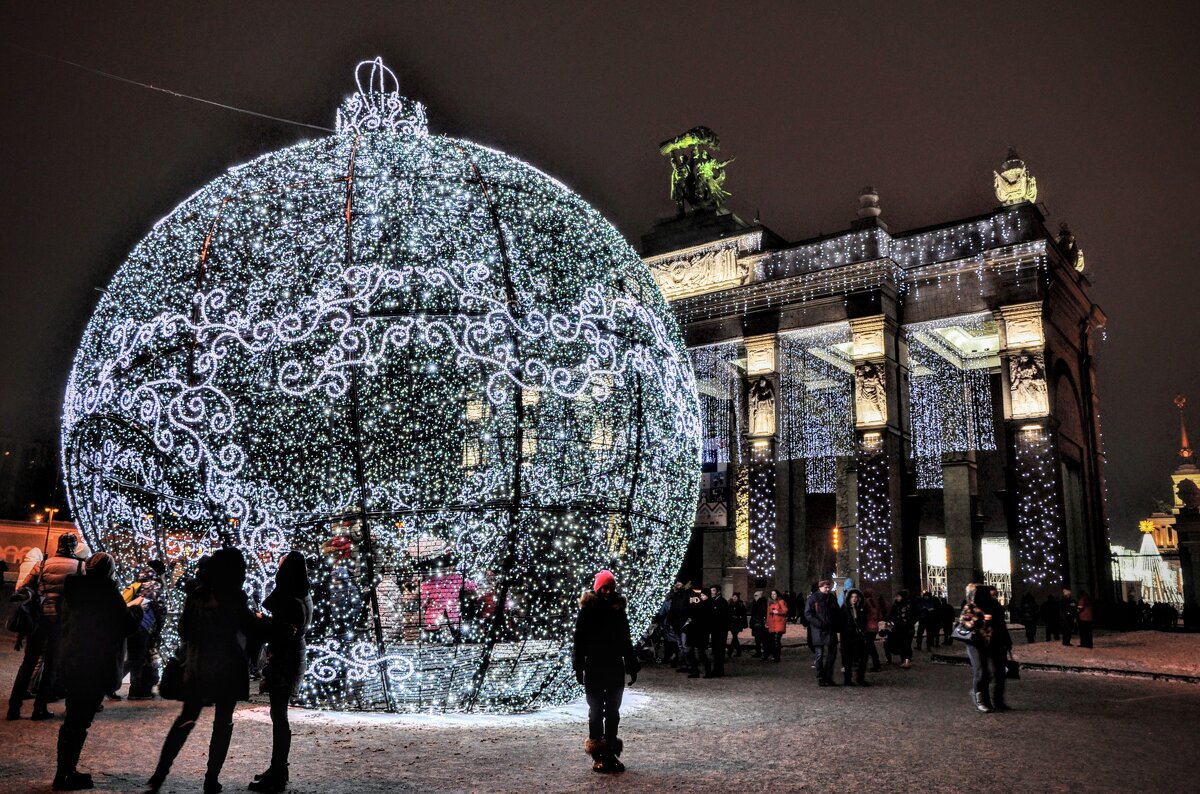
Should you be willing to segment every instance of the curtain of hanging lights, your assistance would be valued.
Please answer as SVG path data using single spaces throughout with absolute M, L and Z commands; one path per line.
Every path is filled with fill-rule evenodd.
M 358 89 L 338 111 L 337 134 L 263 156 L 212 181 L 157 224 L 118 270 L 88 324 L 67 386 L 62 433 L 64 470 L 73 511 L 93 548 L 114 551 L 125 577 L 150 557 L 176 560 L 190 573 L 197 558 L 226 543 L 243 548 L 249 562 L 248 593 L 261 600 L 285 551 L 298 548 L 312 561 L 316 610 L 301 704 L 330 708 L 405 711 L 520 710 L 569 700 L 579 694 L 566 659 L 578 596 L 598 567 L 611 567 L 627 596 L 633 632 L 643 631 L 682 561 L 697 502 L 700 429 L 692 371 L 678 328 L 643 262 L 604 218 L 563 185 L 518 160 L 468 142 L 428 134 L 423 107 L 400 96 L 394 75 L 378 60 L 359 65 Z

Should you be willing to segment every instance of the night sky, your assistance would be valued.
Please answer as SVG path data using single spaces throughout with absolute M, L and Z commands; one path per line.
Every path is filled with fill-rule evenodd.
M 1200 442 L 1200 340 L 1196 331 L 1200 236 L 1194 214 L 1200 165 L 1198 3 L 828 3 L 481 3 L 115 3 L 4 3 L 0 52 L 6 122 L 0 135 L 4 185 L 0 267 L 0 437 L 53 437 L 73 351 L 102 286 L 152 224 L 230 165 L 326 133 L 245 115 L 112 80 L 29 52 L 33 51 L 155 85 L 303 123 L 332 127 L 336 106 L 353 88 L 353 67 L 379 54 L 400 76 L 402 92 L 427 104 L 431 130 L 500 148 L 560 178 L 609 217 L 635 245 L 656 218 L 673 212 L 659 141 L 700 123 L 719 132 L 729 167 L 730 208 L 793 241 L 849 228 L 860 186 L 874 184 L 893 232 L 983 213 L 995 207 L 991 173 L 1014 143 L 1037 178 L 1051 229 L 1068 220 L 1085 252 L 1095 300 L 1108 315 L 1107 340 L 1097 348 L 1112 536 L 1119 542 L 1136 536 L 1136 519 L 1170 496 L 1169 479 L 1179 441 L 1175 393 L 1188 394 L 1190 427 Z

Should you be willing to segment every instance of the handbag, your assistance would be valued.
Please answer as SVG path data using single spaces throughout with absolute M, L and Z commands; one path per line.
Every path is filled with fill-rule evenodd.
M 41 617 L 42 609 L 42 597 L 37 594 L 36 590 L 26 587 L 27 597 L 14 608 L 8 619 L 6 626 L 9 631 L 22 635 L 32 635 Z
M 1020 667 L 1019 662 L 1011 657 L 1005 660 L 1005 678 L 1011 680 L 1020 680 Z
M 173 655 L 164 666 L 158 686 L 159 695 L 163 698 L 170 700 L 183 700 L 183 660 L 177 655 Z
M 976 645 L 978 642 L 977 632 L 972 628 L 968 627 L 960 621 L 955 622 L 952 628 L 951 635 L 951 639 L 959 641 L 969 645 Z

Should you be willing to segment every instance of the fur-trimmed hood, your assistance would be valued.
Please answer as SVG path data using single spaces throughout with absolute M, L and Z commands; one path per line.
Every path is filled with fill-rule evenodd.
M 579 598 L 579 605 L 581 609 L 597 609 L 607 606 L 617 611 L 625 612 L 627 607 L 627 602 L 625 597 L 620 592 L 616 592 L 610 597 L 606 599 L 602 597 L 597 593 L 592 591 L 587 591 Z

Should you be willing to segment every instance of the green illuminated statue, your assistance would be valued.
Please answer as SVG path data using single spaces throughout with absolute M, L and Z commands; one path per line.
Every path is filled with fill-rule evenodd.
M 670 194 L 681 215 L 691 209 L 718 209 L 731 194 L 722 187 L 726 176 L 724 169 L 735 158 L 719 161 L 712 156 L 712 152 L 719 151 L 720 144 L 718 135 L 706 126 L 698 126 L 660 144 L 660 153 L 670 158 L 672 169 Z

